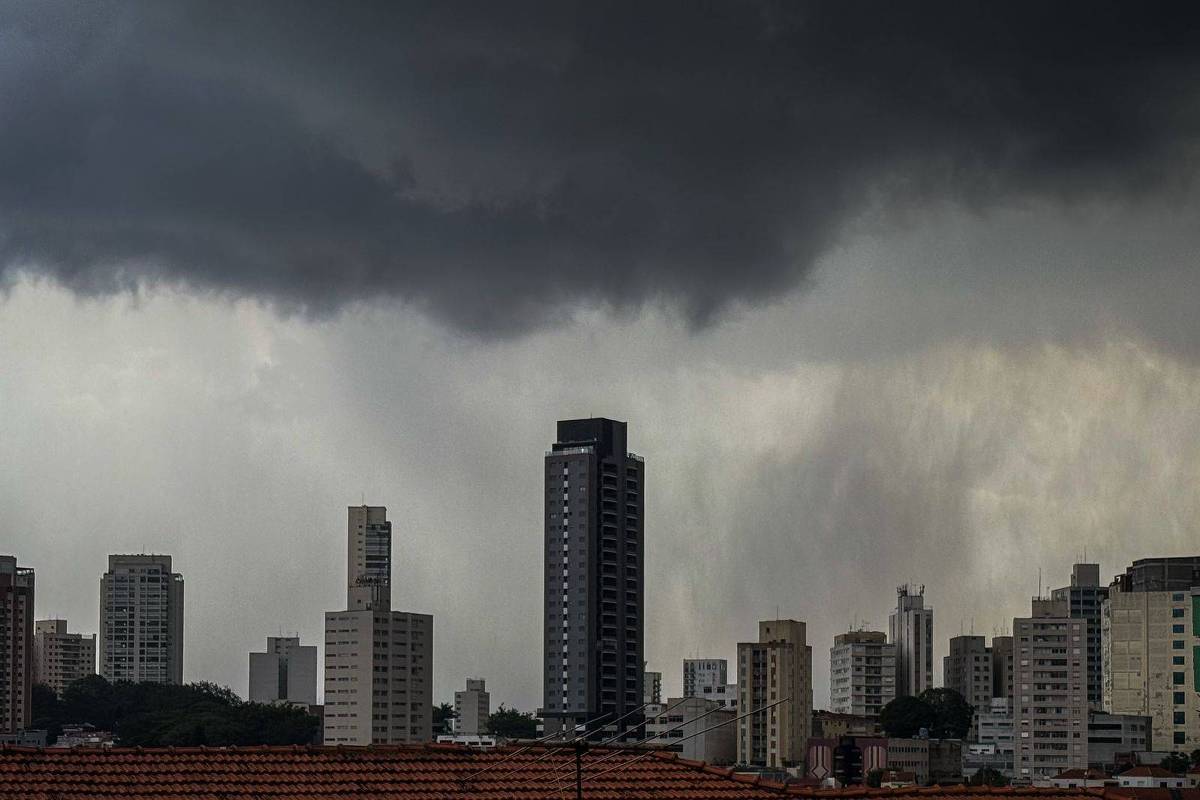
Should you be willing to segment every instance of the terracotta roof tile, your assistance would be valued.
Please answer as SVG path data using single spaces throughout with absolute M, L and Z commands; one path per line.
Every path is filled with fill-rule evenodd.
M 0 747 L 0 800 L 395 800 L 572 800 L 574 796 L 574 755 L 568 750 L 539 747 L 526 749 L 507 748 L 480 752 L 452 744 L 405 747 L 276 747 L 71 750 Z M 861 787 L 833 790 L 779 784 L 676 757 L 670 753 L 593 750 L 583 756 L 586 800 L 750 800 L 781 797 L 884 798 L 935 800 L 969 800 L 973 797 L 1006 797 L 1018 800 L 1160 800 L 1139 790 L 1023 789 L 1016 790 L 963 787 L 868 789 Z M 1200 791 L 1184 789 L 1176 800 L 1200 800 Z

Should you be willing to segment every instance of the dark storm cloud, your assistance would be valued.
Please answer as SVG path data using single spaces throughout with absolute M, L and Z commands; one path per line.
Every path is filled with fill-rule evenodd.
M 667 299 L 700 323 L 733 301 L 754 302 L 798 284 L 847 223 L 864 211 L 937 196 L 981 207 L 1030 195 L 1062 199 L 1129 197 L 1189 183 L 1195 165 L 1200 79 L 1200 30 L 1195 9 L 1148 3 L 895 3 L 439 4 L 229 4 L 7 6 L 0 19 L 0 278 L 24 270 L 47 274 L 81 292 L 110 292 L 148 281 L 178 283 L 320 313 L 361 298 L 397 297 L 461 328 L 487 333 L 516 332 L 553 319 L 578 301 L 632 308 L 649 299 Z

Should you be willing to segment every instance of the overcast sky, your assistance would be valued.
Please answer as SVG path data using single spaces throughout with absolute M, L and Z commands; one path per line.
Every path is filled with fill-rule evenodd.
M 991 634 L 1027 608 L 1042 567 L 1046 587 L 1063 585 L 1084 551 L 1110 576 L 1138 556 L 1194 554 L 1200 546 L 1200 199 L 1195 184 L 1200 128 L 1200 25 L 1156 4 L 600 3 L 132 4 L 6 3 L 0 21 L 0 548 L 38 571 L 37 615 L 65 615 L 74 631 L 98 629 L 98 580 L 109 552 L 169 552 L 186 579 L 185 677 L 247 689 L 247 653 L 283 629 L 320 644 L 323 612 L 344 607 L 346 505 L 386 504 L 393 524 L 395 605 L 435 615 L 435 698 L 446 701 L 467 675 L 487 678 L 494 701 L 534 709 L 541 681 L 542 461 L 558 419 L 601 414 L 629 422 L 630 448 L 647 459 L 647 657 L 677 693 L 685 655 L 728 657 L 776 612 L 809 622 L 816 706 L 828 705 L 828 651 L 833 635 L 861 622 L 884 630 L 898 583 L 925 583 L 940 656 L 959 629 Z

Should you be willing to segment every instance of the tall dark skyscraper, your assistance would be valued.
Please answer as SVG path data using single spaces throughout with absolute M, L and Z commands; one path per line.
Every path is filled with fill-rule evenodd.
M 1053 600 L 1066 602 L 1070 618 L 1087 619 L 1087 694 L 1089 707 L 1095 710 L 1102 710 L 1103 674 L 1101 644 L 1101 623 L 1103 602 L 1109 597 L 1109 587 L 1101 585 L 1099 565 L 1094 563 L 1081 563 L 1073 565 L 1070 586 L 1052 590 L 1051 596 Z
M 557 440 L 545 457 L 545 568 L 544 705 L 540 711 L 548 734 L 603 716 L 591 729 L 609 725 L 642 705 L 644 642 L 644 461 L 626 450 L 626 423 L 602 418 L 558 421 Z M 642 723 L 641 714 L 634 714 L 617 727 L 627 729 Z

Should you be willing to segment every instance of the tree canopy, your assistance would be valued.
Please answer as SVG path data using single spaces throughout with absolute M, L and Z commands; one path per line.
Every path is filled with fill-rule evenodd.
M 512 739 L 532 739 L 537 737 L 537 721 L 531 713 L 525 713 L 508 708 L 501 704 L 498 710 L 489 715 L 487 723 L 487 732 L 494 736 Z
M 202 682 L 183 685 L 120 682 L 111 683 L 101 676 L 91 676 L 68 685 L 61 698 L 46 687 L 35 687 L 33 702 L 33 727 L 48 729 L 51 738 L 56 739 L 63 725 L 89 723 L 99 729 L 112 731 L 123 746 L 165 746 L 285 744 L 311 743 L 320 721 L 305 710 L 287 706 L 244 702 L 228 688 Z
M 900 738 L 909 738 L 919 735 L 921 729 L 925 729 L 931 738 L 963 739 L 969 734 L 975 710 L 959 692 L 946 688 L 928 689 L 918 696 L 908 696 L 897 698 L 884 707 L 880 714 L 880 723 L 889 736 Z

